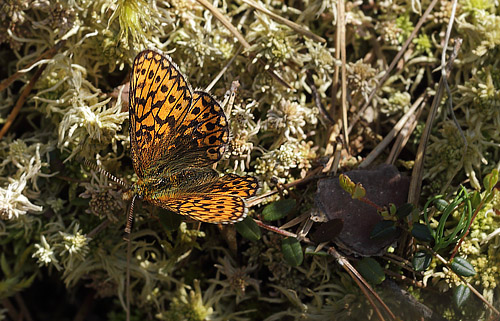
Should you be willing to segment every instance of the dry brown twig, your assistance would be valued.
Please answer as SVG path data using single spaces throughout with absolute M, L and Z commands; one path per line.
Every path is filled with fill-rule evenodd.
M 2 139 L 9 129 L 14 122 L 22 107 L 27 99 L 28 96 L 41 75 L 45 69 L 47 65 L 42 65 L 35 73 L 31 78 L 27 85 L 25 86 L 20 95 L 14 107 L 10 113 L 4 125 L 0 131 L 0 139 Z
M 415 159 L 415 162 L 412 173 L 408 198 L 408 202 L 417 205 L 419 200 L 422 183 L 424 160 L 425 153 L 432 129 L 432 123 L 433 125 L 445 88 L 444 79 L 442 76 L 432 103 L 420 141 Z M 461 44 L 461 41 L 456 41 L 454 51 L 450 57 L 446 72 L 449 73 L 453 62 L 457 54 Z
M 15 73 L 0 83 L 0 91 L 6 88 L 14 81 L 27 71 L 37 63 L 41 64 L 38 69 L 21 92 L 21 93 L 14 107 L 10 113 L 4 125 L 0 131 L 0 139 L 2 139 L 5 135 L 15 120 L 26 100 L 31 91 L 45 69 L 48 59 L 52 58 L 57 52 L 65 43 L 64 39 L 58 43 L 53 47 L 46 51 L 22 70 Z M 42 59 L 47 59 L 47 61 L 42 61 Z
M 327 247 L 327 253 L 337 260 L 338 264 L 349 274 L 361 290 L 374 309 L 375 312 L 380 320 L 385 320 L 380 310 L 373 300 L 374 297 L 384 309 L 385 312 L 389 315 L 392 320 L 396 320 L 396 316 L 391 312 L 389 308 L 368 283 L 347 259 L 334 248 L 330 246 L 331 247 Z M 286 237 L 291 237 L 298 238 L 297 234 L 272 226 L 266 224 L 259 220 L 254 219 L 257 224 L 261 227 L 268 230 Z M 312 244 L 314 243 L 304 236 L 301 241 L 307 244 Z
M 250 45 L 243 36 L 222 13 L 209 2 L 206 0 L 196 0 L 211 12 L 214 16 L 216 18 L 234 35 L 246 50 L 250 49 Z M 291 85 L 289 84 L 271 68 L 268 68 L 267 71 L 272 77 L 284 86 L 290 89 L 292 89 Z M 257 60 L 262 64 L 266 66 L 265 62 L 260 59 Z
M 354 126 L 357 122 L 366 109 L 370 104 L 375 95 L 378 91 L 384 84 L 390 76 L 392 71 L 396 66 L 399 61 L 403 56 L 406 52 L 409 46 L 412 42 L 416 35 L 434 7 L 437 4 L 438 0 L 433 0 L 429 5 L 424 13 L 417 23 L 414 29 L 408 38 L 403 45 L 401 49 L 396 56 L 395 56 L 387 70 L 386 70 L 384 75 L 379 81 L 377 85 L 370 94 L 367 99 L 365 103 L 358 111 L 351 120 L 351 123 L 347 131 L 348 135 L 351 132 Z
M 318 42 L 327 43 L 325 39 L 313 33 L 302 26 L 296 23 L 282 17 L 272 12 L 253 0 L 243 0 L 243 2 L 249 5 L 255 9 L 259 11 L 264 13 L 274 20 L 278 22 L 286 25 L 292 29 Z
M 361 163 L 359 166 L 361 168 L 365 168 L 369 166 L 383 151 L 403 128 L 408 121 L 409 118 L 416 113 L 419 108 L 421 109 L 424 105 L 425 99 L 425 93 L 419 97 L 404 116 L 396 123 L 391 131 L 384 138 L 369 154 Z
M 349 133 L 347 129 L 348 127 L 348 116 L 347 93 L 347 89 L 346 50 L 346 40 L 345 35 L 346 31 L 345 24 L 345 1 L 337 1 L 338 13 L 339 17 L 338 20 L 337 31 L 338 43 L 340 43 L 341 65 L 341 99 L 342 121 L 342 130 L 344 138 L 345 148 L 349 151 Z
M 35 64 L 39 62 L 43 59 L 51 59 L 60 48 L 64 45 L 66 41 L 62 40 L 63 41 L 58 42 L 55 46 L 49 49 L 42 54 L 21 70 L 18 71 L 6 79 L 1 82 L 0 83 L 0 91 L 4 90 L 6 88 L 23 74 L 30 70 Z M 46 63 L 48 61 L 46 61 L 42 63 Z

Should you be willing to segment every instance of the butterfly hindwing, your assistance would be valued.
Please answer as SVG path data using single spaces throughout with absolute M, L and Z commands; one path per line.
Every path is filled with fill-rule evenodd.
M 231 223 L 243 218 L 246 214 L 244 198 L 255 195 L 258 188 L 258 184 L 255 178 L 248 176 L 240 176 L 231 174 L 220 177 L 216 176 L 216 172 L 209 170 L 205 170 L 197 172 L 189 172 L 182 175 L 182 182 L 176 183 L 174 189 L 169 188 L 168 190 L 155 194 L 151 198 L 145 197 L 146 200 L 158 206 L 163 207 L 183 215 L 187 215 L 194 219 L 206 222 L 219 223 Z
M 247 212 L 244 200 L 240 196 L 230 195 L 206 194 L 192 194 L 190 195 L 185 195 L 181 198 L 175 198 L 167 199 L 162 202 L 162 206 L 180 214 L 188 216 L 199 221 L 211 223 L 234 223 L 240 221 L 246 216 Z

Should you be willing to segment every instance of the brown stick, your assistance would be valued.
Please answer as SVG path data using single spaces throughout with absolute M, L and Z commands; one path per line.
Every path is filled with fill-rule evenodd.
M 37 62 L 43 59 L 48 59 L 52 58 L 55 54 L 62 46 L 67 41 L 63 40 L 58 43 L 53 47 L 43 53 L 29 64 L 22 69 L 27 69 L 34 65 Z M 17 71 L 17 72 L 1 82 L 0 83 L 0 91 L 4 90 L 6 88 L 21 75 L 25 72 L 23 72 Z
M 354 116 L 348 129 L 347 133 L 351 132 L 354 126 L 371 102 L 378 90 L 383 86 L 385 82 L 390 76 L 392 71 L 401 58 L 404 54 L 423 24 L 427 19 L 428 16 L 438 1 L 439 0 L 433 0 L 428 7 L 416 25 L 414 29 L 408 38 L 403 45 L 401 49 L 395 57 L 386 71 L 384 75 L 380 80 L 377 85 L 370 94 L 364 105 L 360 109 Z
M 244 37 L 221 12 L 210 3 L 206 0 L 196 0 L 206 8 L 234 35 L 247 51 L 251 47 Z M 291 89 L 293 88 L 271 68 L 267 69 L 267 71 L 272 77 L 284 86 Z M 262 64 L 266 65 L 261 59 L 257 59 Z
M 32 77 L 29 82 L 26 86 L 22 91 L 20 96 L 17 101 L 15 106 L 9 115 L 4 125 L 0 131 L 0 140 L 5 135 L 19 113 L 21 108 L 24 104 L 29 94 L 33 88 L 35 83 L 39 78 L 46 67 L 45 63 L 44 65 L 40 67 Z
M 370 294 L 381 304 L 384 309 L 390 316 L 392 320 L 396 320 L 395 316 L 390 310 L 380 297 L 367 282 L 351 264 L 347 259 L 338 252 L 336 250 L 334 247 L 328 247 L 327 253 L 336 259 L 338 263 L 351 277 L 362 291 L 369 302 L 374 309 L 376 313 L 380 320 L 385 320 Z M 293 237 L 297 238 L 297 234 L 286 231 L 277 227 L 271 226 L 266 224 L 261 221 L 254 219 L 255 222 L 261 227 L 286 237 Z M 302 238 L 301 241 L 308 244 L 313 244 L 310 240 L 306 238 Z
M 341 57 L 341 97 L 342 119 L 342 130 L 344 138 L 345 147 L 349 153 L 349 140 L 348 121 L 347 91 L 346 58 L 345 31 L 346 33 L 345 22 L 345 1 L 338 1 L 338 11 L 339 15 L 338 22 L 338 30 L 340 43 L 340 47 L 336 50 L 340 49 Z
M 436 93 L 433 99 L 426 123 L 420 140 L 415 159 L 415 163 L 412 172 L 408 196 L 408 203 L 418 204 L 422 183 L 423 171 L 425 154 L 427 143 L 430 138 L 433 124 L 445 89 L 445 81 L 444 77 L 441 77 Z M 461 42 L 457 41 L 454 51 L 455 54 L 452 54 L 449 59 L 448 65 L 446 67 L 446 72 L 449 73 L 453 62 L 459 49 Z

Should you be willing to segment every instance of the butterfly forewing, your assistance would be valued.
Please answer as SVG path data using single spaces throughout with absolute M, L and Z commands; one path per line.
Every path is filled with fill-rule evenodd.
M 132 72 L 130 87 L 130 106 L 129 110 L 131 143 L 135 171 L 139 177 L 147 176 L 146 171 L 165 154 L 167 146 L 164 142 L 172 139 L 168 139 L 176 134 L 172 130 L 191 106 L 192 94 L 189 85 L 173 63 L 168 58 L 153 51 L 148 50 L 140 53 L 135 59 Z
M 209 94 L 204 92 L 196 91 L 193 96 L 192 106 L 186 114 L 177 131 L 177 135 L 182 136 L 190 136 L 194 138 L 193 143 L 197 143 L 193 148 L 203 149 L 206 160 L 205 167 L 221 159 L 224 150 L 224 146 L 228 143 L 229 132 L 227 120 L 221 107 L 215 99 Z

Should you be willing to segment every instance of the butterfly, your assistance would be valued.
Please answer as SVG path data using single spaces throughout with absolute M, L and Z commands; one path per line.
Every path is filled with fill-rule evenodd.
M 221 176 L 210 167 L 222 157 L 229 139 L 228 121 L 219 103 L 207 92 L 192 89 L 189 83 L 169 57 L 152 50 L 146 50 L 139 53 L 134 60 L 130 80 L 129 105 L 131 153 L 134 169 L 139 179 L 131 186 L 130 191 L 133 195 L 155 205 L 202 222 L 215 223 L 233 223 L 243 220 L 248 210 L 244 199 L 257 194 L 258 182 L 255 177 L 230 174 Z

